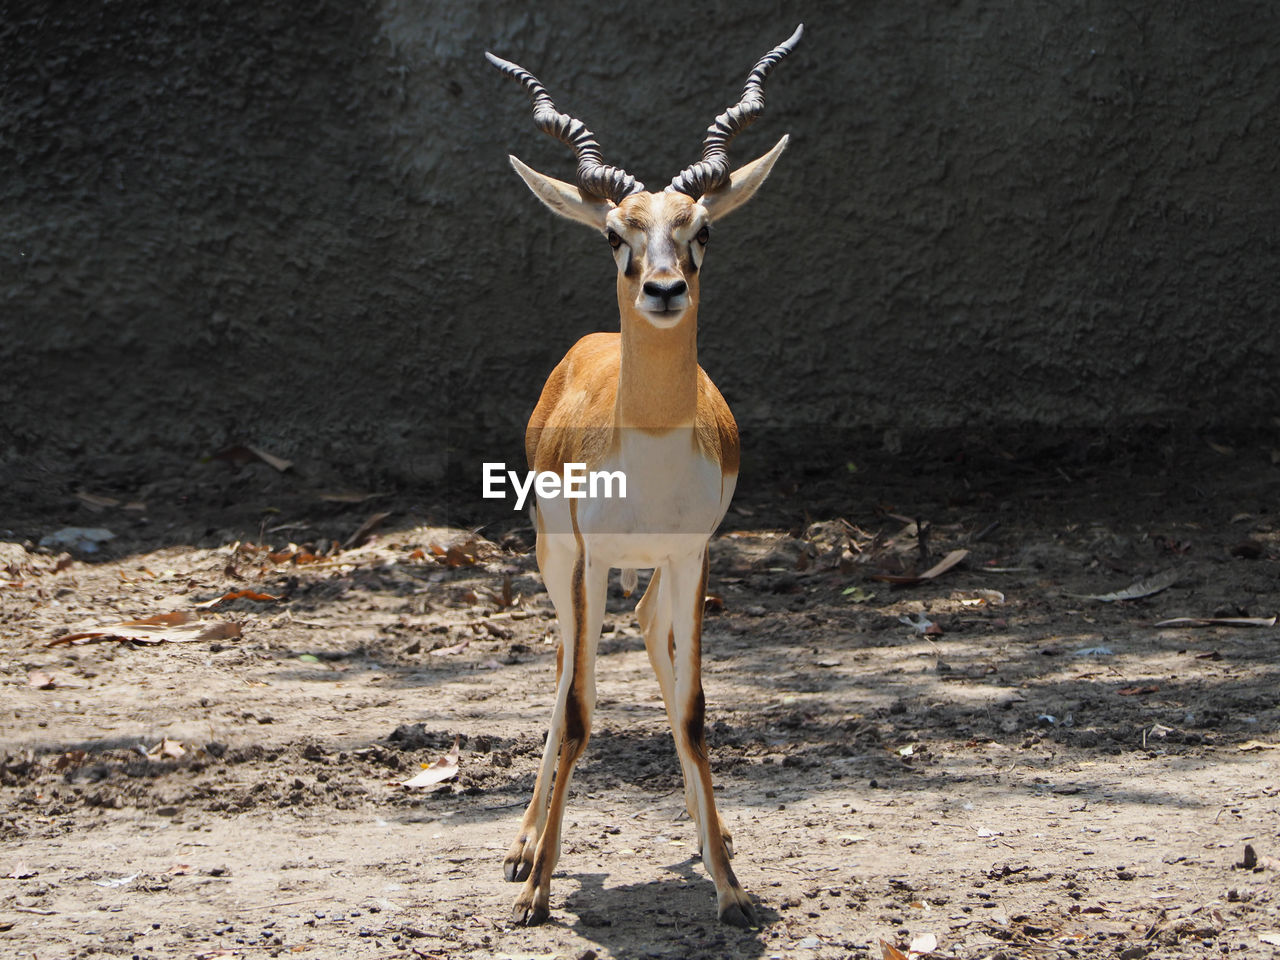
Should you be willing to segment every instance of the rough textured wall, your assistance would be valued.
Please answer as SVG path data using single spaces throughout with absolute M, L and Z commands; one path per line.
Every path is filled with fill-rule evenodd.
M 749 65 L 804 18 L 808 34 L 769 82 L 767 114 L 733 148 L 744 162 L 790 131 L 793 143 L 758 199 L 718 230 L 703 281 L 702 358 L 747 429 L 823 424 L 904 430 L 1036 423 L 1104 427 L 1147 417 L 1247 424 L 1277 413 L 1279 120 L 1278 9 L 1272 2 L 894 3 L 659 2 L 605 7 L 585 0 L 555 4 L 324 0 L 299 6 L 229 0 L 198 5 L 137 2 L 5 4 L 0 42 L 0 464 L 137 458 L 160 449 L 191 457 L 236 440 L 375 480 L 431 480 L 457 454 L 518 457 L 521 427 L 547 371 L 578 335 L 616 325 L 611 258 L 600 238 L 541 209 L 506 165 L 508 151 L 562 178 L 572 174 L 570 153 L 534 130 L 523 94 L 482 60 L 486 47 L 524 63 L 597 132 L 609 156 L 655 187 L 697 156 L 702 129 L 739 91 Z

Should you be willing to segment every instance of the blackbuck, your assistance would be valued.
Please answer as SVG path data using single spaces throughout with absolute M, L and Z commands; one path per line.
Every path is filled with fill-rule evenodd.
M 524 68 L 486 53 L 489 61 L 526 88 L 538 128 L 575 149 L 578 161 L 576 186 L 539 173 L 511 155 L 510 163 L 536 196 L 554 212 L 599 230 L 616 260 L 620 333 L 594 333 L 579 340 L 550 374 L 526 429 L 526 452 L 531 470 L 561 472 L 570 462 L 594 470 L 622 471 L 627 479 L 627 497 L 591 500 L 539 497 L 533 509 L 537 560 L 560 624 L 556 701 L 533 796 L 503 865 L 506 880 L 525 883 L 513 906 L 515 921 L 535 925 L 548 919 L 550 881 L 560 853 L 563 814 L 574 767 L 588 742 L 596 697 L 595 662 L 611 568 L 623 570 L 623 584 L 634 588 L 637 568 L 655 571 L 636 610 L 650 661 L 657 676 L 684 776 L 686 808 L 696 826 L 702 859 L 716 886 L 719 918 L 740 928 L 756 924 L 755 909 L 729 864 L 733 844 L 716 808 L 704 731 L 705 704 L 701 678 L 701 625 L 705 594 L 708 543 L 732 499 L 739 467 L 739 437 L 729 406 L 696 360 L 699 279 L 713 224 L 754 196 L 788 143 L 786 135 L 766 154 L 730 173 L 727 151 L 731 139 L 763 112 L 763 81 L 802 37 L 800 28 L 761 59 L 749 74 L 741 100 L 717 117 L 706 133 L 702 156 L 659 192 L 649 192 L 625 170 L 605 164 L 596 138 L 581 121 L 559 112 L 543 85 Z

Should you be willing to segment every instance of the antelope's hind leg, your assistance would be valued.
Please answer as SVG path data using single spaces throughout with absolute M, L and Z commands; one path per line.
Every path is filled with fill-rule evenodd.
M 605 606 L 608 568 L 592 567 L 580 542 L 573 550 L 549 546 L 545 552 L 540 541 L 539 559 L 546 585 L 556 609 L 561 633 L 555 708 L 533 796 L 516 839 L 504 862 L 504 873 L 509 880 L 524 880 L 524 887 L 514 902 L 513 920 L 533 926 L 549 918 L 549 883 L 559 857 L 563 815 L 575 764 L 587 745 L 596 697 L 594 670 L 597 643 Z

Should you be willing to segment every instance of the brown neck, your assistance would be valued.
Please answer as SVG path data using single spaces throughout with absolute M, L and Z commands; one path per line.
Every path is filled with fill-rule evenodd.
M 698 387 L 697 338 L 697 303 L 695 299 L 678 325 L 668 329 L 657 329 L 630 304 L 621 304 L 621 352 L 616 411 L 618 426 L 657 431 L 693 425 L 696 416 Z

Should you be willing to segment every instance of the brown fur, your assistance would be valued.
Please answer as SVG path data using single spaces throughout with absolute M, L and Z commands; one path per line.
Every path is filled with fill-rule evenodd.
M 586 463 L 588 471 L 600 465 L 616 447 L 618 384 L 622 337 L 615 333 L 596 333 L 585 336 L 574 345 L 550 375 L 527 425 L 525 444 L 530 469 L 559 471 L 565 462 Z M 726 401 L 704 370 L 698 366 L 695 426 L 698 447 L 706 458 L 720 462 L 724 474 L 738 473 L 740 453 L 738 429 Z

